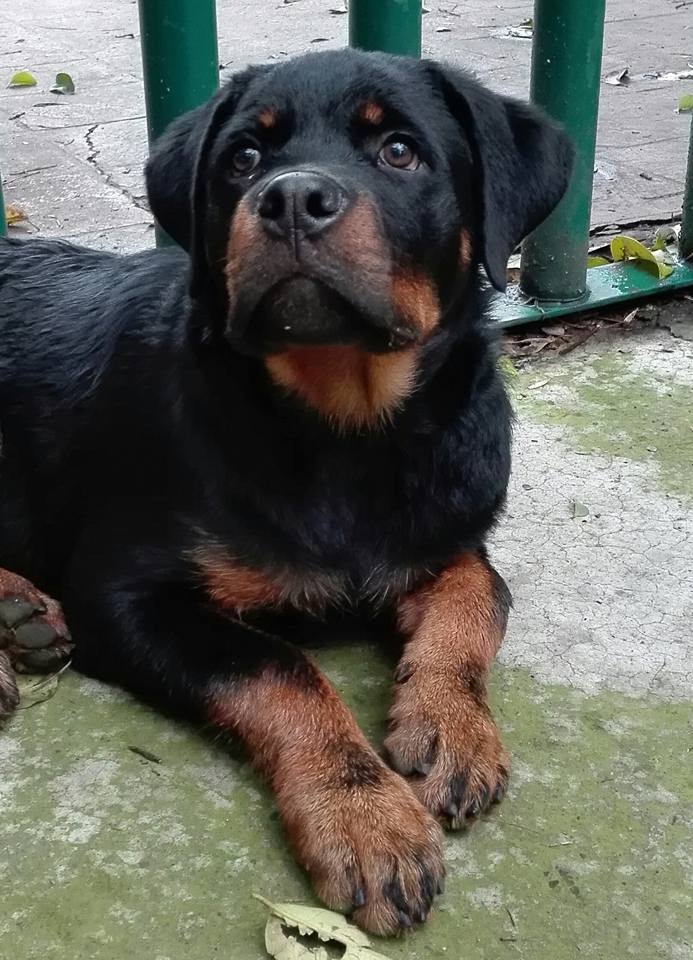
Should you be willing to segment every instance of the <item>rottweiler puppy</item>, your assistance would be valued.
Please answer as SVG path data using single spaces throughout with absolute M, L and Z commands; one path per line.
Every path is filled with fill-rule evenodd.
M 486 316 L 490 285 L 503 289 L 508 254 L 559 202 L 569 179 L 573 151 L 565 135 L 536 109 L 486 90 L 468 75 L 435 63 L 342 49 L 249 69 L 235 76 L 204 105 L 176 120 L 155 146 L 146 170 L 150 202 L 158 221 L 181 247 L 121 256 L 46 240 L 2 241 L 0 259 L 0 568 L 0 685 L 5 715 L 17 701 L 14 669 L 49 669 L 71 652 L 75 668 L 238 738 L 271 788 L 289 842 L 322 900 L 377 934 L 390 934 L 425 919 L 444 876 L 440 823 L 455 829 L 502 798 L 509 762 L 486 703 L 485 676 L 504 633 L 511 597 L 486 555 L 484 540 L 503 506 L 510 468 L 511 410 L 497 371 L 494 337 Z M 384 761 L 364 737 L 347 708 L 296 641 L 303 621 L 329 624 L 333 609 L 381 621 L 403 644 L 394 679 Z

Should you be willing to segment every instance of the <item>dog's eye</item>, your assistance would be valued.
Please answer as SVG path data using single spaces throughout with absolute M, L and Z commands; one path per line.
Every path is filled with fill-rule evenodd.
M 382 147 L 378 155 L 379 162 L 388 166 L 400 169 L 413 171 L 419 167 L 420 162 L 419 157 L 412 143 L 406 139 L 398 136 L 387 141 Z
M 232 171 L 235 176 L 246 176 L 253 172 L 259 165 L 261 161 L 261 155 L 260 150 L 251 145 L 245 145 L 236 150 L 231 157 L 231 165 Z

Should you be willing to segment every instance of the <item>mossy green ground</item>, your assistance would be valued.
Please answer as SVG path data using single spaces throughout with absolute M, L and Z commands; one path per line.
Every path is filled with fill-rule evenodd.
M 246 766 L 194 732 L 81 678 L 67 675 L 54 699 L 19 713 L 3 740 L 0 836 L 0 956 L 16 959 L 83 957 L 118 960 L 131 956 L 173 960 L 261 960 L 265 908 L 251 897 L 253 890 L 278 900 L 311 900 L 309 888 L 286 852 L 269 796 Z M 495 713 L 513 758 L 513 786 L 503 806 L 467 832 L 447 838 L 448 885 L 427 927 L 404 940 L 381 942 L 380 950 L 390 957 L 554 960 L 565 957 L 683 959 L 693 942 L 693 732 L 690 705 L 653 703 L 604 694 L 590 699 L 565 688 L 539 685 L 523 672 L 496 668 L 491 683 Z M 325 651 L 319 658 L 374 742 L 382 740 L 389 670 L 371 649 Z M 132 753 L 130 746 L 142 747 L 161 758 L 159 765 Z
M 517 386 L 516 406 L 520 416 L 531 416 L 548 424 L 568 428 L 576 449 L 654 464 L 657 468 L 657 475 L 661 488 L 693 500 L 693 387 L 690 383 L 676 384 L 670 374 L 646 374 L 634 369 L 626 351 L 620 353 L 612 350 L 600 356 L 590 357 L 587 363 L 581 358 L 540 368 L 520 377 Z M 525 389 L 548 378 L 550 390 L 540 393 Z M 561 399 L 551 399 L 554 389 Z

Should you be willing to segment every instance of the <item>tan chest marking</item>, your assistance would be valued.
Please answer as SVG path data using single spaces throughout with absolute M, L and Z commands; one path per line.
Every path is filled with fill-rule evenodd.
M 409 347 L 394 353 L 372 354 L 349 345 L 335 346 L 330 345 L 292 348 L 266 358 L 266 368 L 275 383 L 298 395 L 311 407 L 338 427 L 374 426 L 392 414 L 415 388 L 417 367 L 417 351 L 415 347 Z

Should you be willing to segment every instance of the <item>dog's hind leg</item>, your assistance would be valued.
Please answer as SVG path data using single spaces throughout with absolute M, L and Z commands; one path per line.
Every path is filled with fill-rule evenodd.
M 30 672 L 43 673 L 57 670 L 69 657 L 73 647 L 59 604 L 40 591 L 24 578 L 0 568 L 0 721 L 11 713 L 18 703 L 18 693 L 14 672 Z

